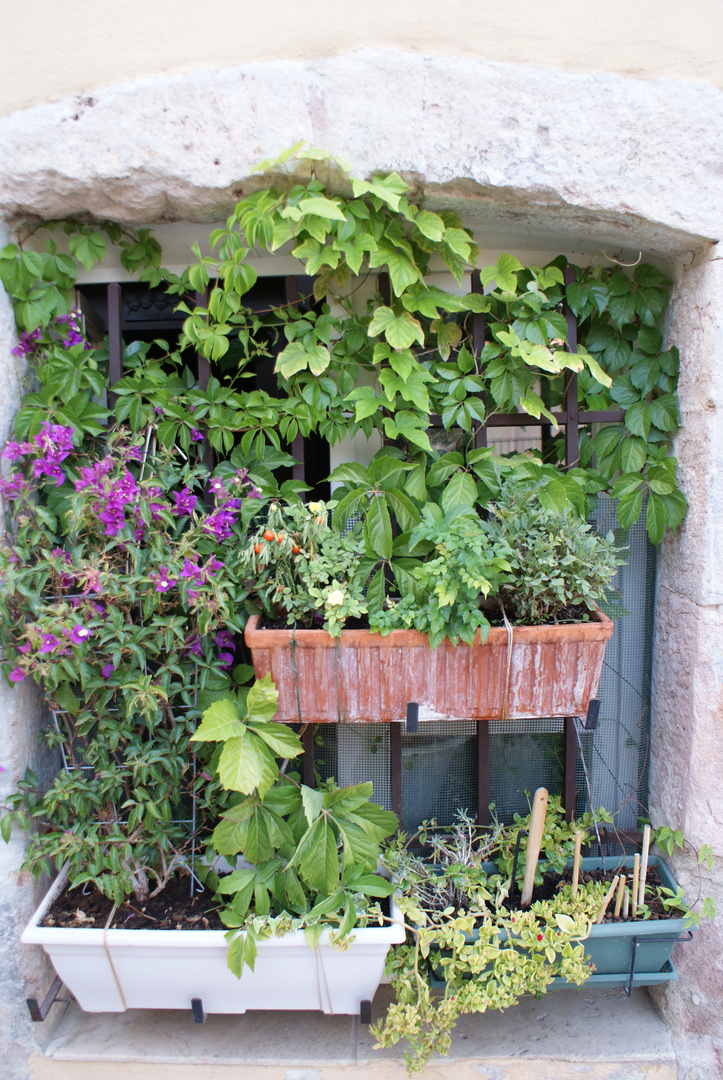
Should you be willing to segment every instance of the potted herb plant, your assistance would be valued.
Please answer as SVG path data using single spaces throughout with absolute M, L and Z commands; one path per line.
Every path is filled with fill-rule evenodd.
M 475 506 L 478 491 L 466 472 L 453 469 L 434 500 L 415 500 L 391 486 L 369 496 L 362 518 L 349 529 L 349 511 L 362 503 L 357 490 L 340 492 L 332 526 L 327 524 L 325 506 L 289 507 L 274 503 L 268 521 L 247 541 L 247 566 L 264 606 L 266 629 L 253 617 L 245 630 L 258 678 L 270 672 L 280 689 L 279 720 L 315 721 L 401 719 L 410 700 L 419 703 L 423 718 L 513 718 L 585 714 L 598 684 L 612 623 L 598 608 L 621 561 L 612 536 L 599 537 L 570 510 L 559 512 L 542 506 L 540 481 L 518 480 L 514 470 L 488 507 L 489 519 L 481 519 Z M 397 503 L 400 530 L 389 559 L 380 558 L 374 544 L 376 499 Z M 381 452 L 368 469 L 392 483 L 401 482 L 407 463 Z M 358 628 L 363 616 L 369 629 Z
M 411 1074 L 421 1068 L 434 1053 L 447 1053 L 452 1029 L 460 1014 L 510 1007 L 524 994 L 539 994 L 565 984 L 650 985 L 676 977 L 669 956 L 687 928 L 698 925 L 701 915 L 691 909 L 661 858 L 649 855 L 650 829 L 645 830 L 642 856 L 581 858 L 582 847 L 594 839 L 598 824 L 612 819 L 603 809 L 567 824 L 559 801 L 540 788 L 527 818 L 516 815 L 512 826 L 495 825 L 483 832 L 462 812 L 450 832 L 424 828 L 417 839 L 426 845 L 425 858 L 415 853 L 404 835 L 390 843 L 384 859 L 399 885 L 399 903 L 408 927 L 407 942 L 394 950 L 387 965 L 397 998 L 374 1031 L 382 1047 L 407 1038 L 412 1049 L 404 1055 Z M 662 827 L 654 836 L 666 851 L 684 844 L 681 834 Z M 716 912 L 711 898 L 704 899 L 702 915 L 713 919 Z M 710 862 L 711 852 L 702 849 L 698 862 Z

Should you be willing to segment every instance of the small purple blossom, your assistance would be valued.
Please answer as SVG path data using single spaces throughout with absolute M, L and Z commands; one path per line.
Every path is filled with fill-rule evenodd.
M 188 487 L 184 486 L 181 491 L 173 493 L 173 497 L 176 503 L 175 509 L 171 512 L 179 516 L 188 514 L 192 514 L 196 507 L 198 501 L 198 497 L 192 494 Z
M 30 486 L 22 475 L 18 474 L 11 474 L 10 478 L 0 478 L 0 494 L 12 502 L 28 491 Z
M 35 349 L 37 345 L 42 339 L 42 334 L 41 329 L 37 328 L 28 333 L 24 331 L 21 334 L 21 339 L 19 344 L 11 350 L 13 355 L 20 356 L 24 356 Z
M 25 456 L 32 451 L 32 445 L 29 443 L 18 443 L 10 441 L 7 445 L 2 456 L 11 460 L 16 461 Z
M 25 673 L 20 667 L 15 667 L 10 673 L 9 677 L 12 682 L 17 682 L 22 681 L 25 677 Z
M 78 624 L 73 628 L 71 637 L 74 644 L 79 645 L 83 643 L 91 634 L 91 631 L 86 627 L 81 624 Z
M 215 644 L 221 649 L 225 649 L 235 651 L 236 645 L 232 634 L 227 630 L 220 630 L 215 637 Z
M 32 645 L 28 642 L 24 644 L 17 647 L 17 651 L 24 655 L 30 654 Z
M 101 669 L 101 674 L 104 679 L 108 679 L 113 673 L 116 669 L 112 663 L 106 663 Z
M 159 406 L 154 406 L 154 409 L 155 413 L 159 416 L 163 416 L 164 412 L 163 408 Z
M 194 442 L 203 442 L 205 438 L 202 432 L 195 427 L 191 429 L 191 440 Z
M 212 478 L 209 484 L 209 490 L 218 497 L 225 497 L 228 493 L 222 478 Z
M 160 566 L 160 573 L 152 573 L 149 575 L 151 580 L 155 585 L 156 592 L 166 592 L 176 585 L 176 581 L 171 580 L 169 572 L 165 566 Z
M 218 667 L 226 669 L 232 666 L 235 658 L 233 653 L 227 652 L 220 652 L 218 655 Z
M 59 639 L 52 634 L 42 634 L 42 644 L 40 648 L 40 653 L 48 653 L 54 651 L 60 644 Z
M 252 484 L 250 489 L 247 493 L 247 497 L 250 498 L 258 499 L 262 498 L 262 490 L 254 484 Z

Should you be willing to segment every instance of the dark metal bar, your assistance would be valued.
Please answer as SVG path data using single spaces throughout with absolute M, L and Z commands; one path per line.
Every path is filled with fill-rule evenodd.
M 579 463 L 579 421 L 578 398 L 578 382 L 576 373 L 569 373 L 565 393 L 564 402 L 567 415 L 567 421 L 565 429 L 565 448 L 566 464 L 568 468 L 577 467 Z M 569 353 L 576 353 L 578 341 L 578 329 L 575 317 L 567 302 L 565 302 L 564 313 L 567 325 L 567 342 L 565 348 Z M 564 271 L 564 279 L 566 287 L 575 280 L 575 270 L 571 267 L 566 267 Z
M 388 306 L 391 304 L 392 293 L 391 290 L 391 284 L 389 275 L 385 270 L 378 275 L 377 282 L 378 289 L 384 304 Z
M 566 821 L 571 821 L 574 816 L 576 796 L 577 747 L 576 732 L 576 717 L 564 717 L 564 742 L 563 801 Z
M 32 1021 L 38 1023 L 45 1020 L 51 1007 L 58 1000 L 58 994 L 62 985 L 62 981 L 60 977 L 56 976 L 40 1006 L 36 998 L 28 998 L 26 999 Z
M 109 386 L 111 386 L 122 378 L 122 363 L 123 351 L 122 328 L 122 292 L 120 284 L 114 282 L 107 285 L 107 316 L 109 359 Z M 115 403 L 116 395 L 108 391 L 108 407 L 112 409 Z
M 486 423 L 487 427 L 528 426 L 543 426 L 549 424 L 549 419 L 543 416 L 536 418 L 524 413 L 515 413 L 511 414 L 494 414 L 488 417 Z M 623 423 L 626 413 L 622 410 L 594 410 L 578 412 L 578 420 L 580 424 L 597 422 L 604 423 Z M 565 426 L 568 422 L 568 413 L 564 412 L 552 412 L 557 427 Z M 443 427 L 439 414 L 430 414 L 430 426 Z
M 406 723 L 406 732 L 409 734 L 417 734 L 419 729 L 419 705 L 415 702 L 410 702 L 407 704 Z
M 292 466 L 292 476 L 294 480 L 306 481 L 305 469 L 305 452 L 304 437 L 298 433 L 292 442 L 290 453 L 298 462 Z M 299 290 L 297 277 L 289 274 L 285 279 L 285 298 L 288 305 L 297 305 L 299 301 Z
M 195 1023 L 201 1024 L 205 1023 L 206 1017 L 203 1006 L 202 998 L 191 998 L 191 1003 L 193 1018 Z
M 488 721 L 477 721 L 477 776 L 478 782 L 477 819 L 478 825 L 485 827 L 489 825 L 490 779 L 489 726 Z
M 372 1002 L 367 999 L 360 1000 L 360 1023 L 366 1025 L 371 1024 L 372 1016 Z
M 390 755 L 389 759 L 390 777 L 391 809 L 397 815 L 401 829 L 403 808 L 402 789 L 402 725 L 392 721 L 389 725 L 390 743 Z
M 483 313 L 473 313 L 473 355 L 478 359 L 484 347 L 486 330 L 485 317 Z M 479 425 L 474 428 L 474 440 L 475 448 L 487 447 L 487 435 L 486 426 Z M 473 294 L 484 294 L 479 271 L 475 269 L 471 276 L 471 290 Z
M 207 390 L 210 374 L 210 362 L 208 358 L 197 352 L 197 362 L 199 389 L 203 391 Z M 208 303 L 208 290 L 201 292 L 196 292 L 194 295 L 195 302 L 198 307 L 207 307 Z
M 598 720 L 601 704 L 600 700 L 596 698 L 592 698 L 589 702 L 587 713 L 584 726 L 586 730 L 593 730 L 597 728 Z
M 302 743 L 304 750 L 302 758 L 303 782 L 307 787 L 315 787 L 315 731 L 313 726 L 307 725 L 301 736 Z

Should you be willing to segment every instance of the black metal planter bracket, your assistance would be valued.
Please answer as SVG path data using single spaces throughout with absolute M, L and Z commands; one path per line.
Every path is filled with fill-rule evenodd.
M 419 705 L 415 702 L 410 702 L 407 704 L 406 725 L 406 732 L 409 734 L 417 734 L 419 729 Z
M 584 725 L 585 730 L 596 730 L 598 723 L 598 719 L 601 705 L 601 701 L 596 698 L 590 699 Z
M 191 1006 L 194 1022 L 200 1024 L 206 1023 L 206 1015 L 204 1011 L 202 999 L 200 998 L 193 998 L 191 1001 Z
M 674 942 L 688 942 L 692 940 L 693 934 L 691 930 L 685 932 L 688 936 L 683 936 L 680 934 L 671 934 L 634 936 L 632 940 L 632 947 L 631 962 L 628 985 L 625 989 L 625 993 L 628 998 L 631 998 L 634 983 L 635 967 L 638 947 L 641 943 Z
M 54 1003 L 65 1003 L 74 999 L 70 998 L 59 998 L 58 994 L 63 984 L 60 977 L 56 976 L 41 1005 L 35 997 L 26 999 L 32 1022 L 38 1023 L 43 1022 L 46 1018 L 50 1009 Z

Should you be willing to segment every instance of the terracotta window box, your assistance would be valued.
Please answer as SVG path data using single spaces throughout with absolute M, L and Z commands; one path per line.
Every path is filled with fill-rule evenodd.
M 279 707 L 274 719 L 287 722 L 335 722 L 400 721 L 405 715 L 408 701 L 419 702 L 419 720 L 460 719 L 496 720 L 502 718 L 508 661 L 508 635 L 505 628 L 492 627 L 484 644 L 479 643 L 479 633 L 472 645 L 444 643 L 431 650 L 427 636 L 412 630 L 397 630 L 384 637 L 364 630 L 345 630 L 336 640 L 323 630 L 295 630 L 259 629 L 259 617 L 250 618 L 245 633 L 257 679 L 270 674 L 279 691 Z M 613 632 L 613 622 L 598 609 L 586 623 L 514 628 L 510 670 L 507 715 L 509 719 L 586 715 L 600 678 L 606 645 Z

